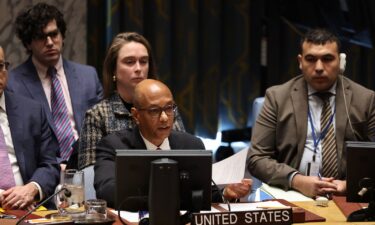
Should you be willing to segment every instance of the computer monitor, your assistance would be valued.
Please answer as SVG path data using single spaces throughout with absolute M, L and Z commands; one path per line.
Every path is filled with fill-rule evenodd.
M 347 202 L 359 202 L 370 203 L 368 209 L 355 212 L 348 217 L 348 221 L 362 221 L 372 219 L 368 217 L 372 217 L 373 221 L 375 218 L 374 204 L 375 198 L 374 200 L 375 195 L 374 191 L 375 185 L 375 142 L 356 142 L 348 141 L 346 143 L 347 165 L 347 174 L 346 178 L 347 184 L 347 197 L 346 195 Z
M 148 202 L 150 197 L 148 193 L 153 193 L 153 195 L 163 195 L 162 191 L 155 192 L 156 188 L 169 191 L 167 198 L 176 193 L 174 189 L 178 188 L 179 197 L 177 197 L 180 210 L 210 210 L 211 206 L 211 187 L 212 165 L 212 152 L 208 150 L 165 150 L 161 151 L 139 150 L 116 150 L 116 191 L 115 196 L 117 209 L 131 211 L 148 210 L 149 206 Z M 160 162 L 173 161 L 177 162 L 178 174 L 177 178 L 168 178 L 159 173 L 154 173 L 154 186 L 150 188 L 150 179 L 152 176 L 150 172 L 152 165 L 157 159 Z

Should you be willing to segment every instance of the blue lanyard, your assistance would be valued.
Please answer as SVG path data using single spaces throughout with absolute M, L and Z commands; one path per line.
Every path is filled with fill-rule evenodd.
M 313 161 L 315 161 L 315 157 L 319 143 L 325 136 L 328 130 L 330 125 L 332 124 L 334 116 L 336 112 L 336 106 L 334 109 L 334 113 L 332 114 L 326 127 L 322 130 L 322 127 L 321 129 L 322 131 L 317 139 L 315 129 L 314 127 L 312 118 L 310 110 L 310 107 L 308 110 L 308 115 L 310 122 L 312 133 L 312 135 L 314 143 L 314 152 Z

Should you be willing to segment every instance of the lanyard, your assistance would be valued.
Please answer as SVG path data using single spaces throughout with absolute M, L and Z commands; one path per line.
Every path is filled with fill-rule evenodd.
M 332 124 L 334 116 L 336 112 L 336 107 L 334 108 L 334 112 L 331 116 L 328 123 L 324 129 L 321 128 L 321 132 L 318 138 L 317 138 L 315 130 L 313 123 L 312 117 L 311 114 L 310 109 L 309 107 L 308 114 L 308 115 L 310 122 L 312 133 L 313 140 L 314 144 L 314 151 L 313 160 L 315 163 L 315 157 L 317 149 L 318 146 L 320 141 L 324 138 L 328 130 L 330 125 Z

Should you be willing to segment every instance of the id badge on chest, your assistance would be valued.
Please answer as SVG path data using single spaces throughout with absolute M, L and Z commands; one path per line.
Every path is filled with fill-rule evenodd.
M 319 172 L 319 163 L 312 161 L 311 161 L 307 163 L 306 171 L 306 175 L 309 176 L 318 176 Z

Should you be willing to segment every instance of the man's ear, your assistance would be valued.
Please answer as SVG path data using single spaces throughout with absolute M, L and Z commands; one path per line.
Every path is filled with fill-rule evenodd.
M 137 109 L 134 107 L 132 107 L 131 110 L 132 117 L 134 121 L 138 126 L 139 124 L 138 116 L 139 116 Z
M 302 70 L 302 55 L 300 54 L 298 54 L 297 59 L 299 63 L 299 69 Z

